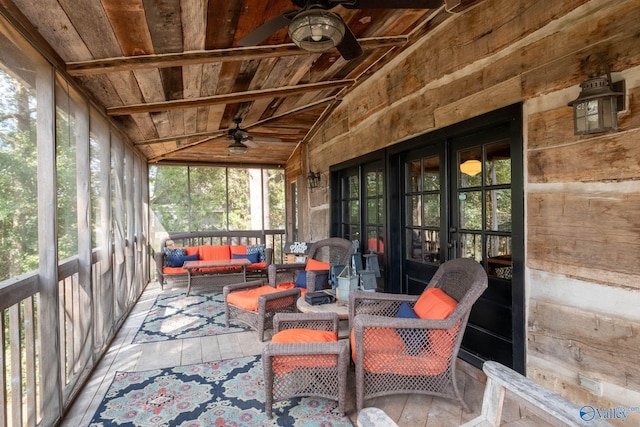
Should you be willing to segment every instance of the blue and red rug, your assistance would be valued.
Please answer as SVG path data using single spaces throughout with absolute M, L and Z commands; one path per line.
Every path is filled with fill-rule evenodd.
M 348 417 L 336 414 L 337 402 L 316 398 L 300 398 L 274 403 L 272 419 L 267 418 L 264 412 L 264 388 L 261 356 L 252 356 L 235 359 L 139 372 L 118 372 L 91 422 L 90 427 L 118 426 L 170 426 L 191 427 L 232 426 L 236 427 L 281 426 L 347 426 L 354 427 Z
M 222 292 L 192 293 L 188 298 L 183 290 L 182 292 L 171 292 L 160 294 L 157 298 L 139 330 L 131 343 L 136 344 L 167 340 L 191 338 L 240 332 L 251 330 L 247 327 L 231 325 L 226 329 L 224 318 L 224 298 Z

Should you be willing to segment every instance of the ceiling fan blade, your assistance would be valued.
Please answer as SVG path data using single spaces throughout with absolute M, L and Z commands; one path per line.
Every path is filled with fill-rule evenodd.
M 243 142 L 241 143 L 250 148 L 255 148 L 259 147 L 259 144 L 250 138 L 248 138 L 241 141 Z
M 349 9 L 432 9 L 440 7 L 443 3 L 443 0 L 395 0 L 391 1 L 387 0 L 347 0 L 345 1 L 338 1 L 336 2 Z
M 336 47 L 342 57 L 346 60 L 351 60 L 361 56 L 363 52 L 362 48 L 357 39 L 346 23 L 345 24 L 345 33 L 343 38 L 341 42 Z
M 268 38 L 274 33 L 283 28 L 289 25 L 289 24 L 298 11 L 288 11 L 268 21 L 238 41 L 238 45 L 243 47 L 256 46 Z

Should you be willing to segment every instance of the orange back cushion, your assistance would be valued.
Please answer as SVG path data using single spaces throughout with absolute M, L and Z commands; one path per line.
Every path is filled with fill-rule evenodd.
M 230 253 L 233 254 L 247 254 L 247 246 L 245 245 L 231 245 L 230 248 Z
M 199 253 L 201 260 L 227 260 L 231 259 L 230 250 L 228 245 L 216 245 L 212 246 L 204 245 L 205 246 L 200 246 Z
M 195 247 L 185 247 L 186 255 L 190 255 L 199 254 L 199 247 L 197 246 Z M 202 259 L 201 257 L 200 259 Z

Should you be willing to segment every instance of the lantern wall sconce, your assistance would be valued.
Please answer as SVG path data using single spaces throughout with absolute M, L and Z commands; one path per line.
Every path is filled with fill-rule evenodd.
M 308 187 L 309 189 L 313 189 L 317 188 L 320 182 L 321 175 L 320 172 L 314 172 L 310 170 L 307 176 Z
M 588 56 L 585 61 L 584 70 L 590 79 L 580 84 L 581 91 L 578 97 L 567 105 L 573 106 L 574 131 L 576 135 L 603 133 L 612 130 L 617 130 L 618 126 L 617 119 L 618 110 L 624 110 L 623 100 L 624 90 L 624 80 L 613 85 L 609 67 L 604 57 L 599 54 Z M 594 59 L 600 63 L 594 64 Z M 620 100 L 623 105 L 618 105 Z M 619 90 L 615 92 L 614 87 Z

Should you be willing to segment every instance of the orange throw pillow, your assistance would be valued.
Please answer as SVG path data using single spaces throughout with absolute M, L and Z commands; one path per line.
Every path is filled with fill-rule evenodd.
M 330 264 L 325 262 L 318 261 L 313 259 L 309 259 L 306 264 L 305 269 L 305 271 L 320 270 L 330 270 Z
M 414 306 L 414 310 L 419 317 L 423 319 L 439 320 L 446 319 L 455 309 L 457 305 L 457 301 L 448 295 L 440 288 L 428 288 L 421 295 Z

